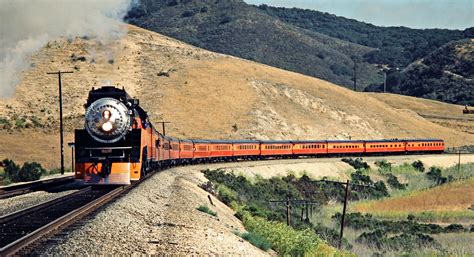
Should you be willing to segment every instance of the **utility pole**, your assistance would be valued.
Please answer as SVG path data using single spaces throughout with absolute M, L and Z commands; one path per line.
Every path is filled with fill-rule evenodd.
M 292 199 L 288 196 L 286 200 L 271 200 L 268 202 L 275 203 L 284 203 L 286 207 L 287 225 L 291 227 L 291 211 L 292 205 L 301 205 L 306 206 L 307 209 L 309 205 L 313 205 L 318 203 L 310 200 L 304 199 Z M 303 220 L 303 216 L 304 210 L 302 207 L 301 218 L 301 220 Z M 308 209 L 306 210 L 307 216 L 308 220 L 309 218 L 308 213 Z
M 342 244 L 343 234 L 345 218 L 346 211 L 347 205 L 350 183 L 348 179 L 345 184 L 345 197 L 344 201 L 343 210 L 341 221 L 340 236 L 339 241 L 339 245 L 338 246 L 340 250 L 342 246 Z
M 356 72 L 356 67 L 357 67 L 356 63 L 356 59 L 353 59 L 354 63 L 353 74 L 354 81 L 354 85 L 353 88 L 354 86 L 354 91 L 357 91 L 357 86 L 356 79 L 357 81 Z
M 163 136 L 167 135 L 166 134 L 165 128 L 165 124 L 170 123 L 172 122 L 166 121 L 160 121 L 156 123 L 161 123 L 162 125 Z
M 385 69 L 384 72 L 384 88 L 383 86 L 384 90 L 383 88 L 385 94 L 386 92 L 386 79 L 387 75 Z
M 349 198 L 350 186 L 367 187 L 375 188 L 374 186 L 370 185 L 363 185 L 350 183 L 349 179 L 345 182 L 336 181 L 328 180 L 320 180 L 314 182 L 318 182 L 331 183 L 345 185 L 345 193 L 344 200 L 343 211 L 341 219 L 341 223 L 339 240 L 338 249 L 342 249 L 343 232 L 344 228 L 345 220 L 345 214 L 346 214 L 348 198 Z
M 458 150 L 458 174 L 460 174 L 460 164 L 461 156 L 461 152 L 462 151 Z
M 59 71 L 57 72 L 49 72 L 46 74 L 53 75 L 58 75 L 59 93 L 60 114 L 60 142 L 61 162 L 61 174 L 64 174 L 64 147 L 63 128 L 63 121 L 62 102 L 62 89 L 61 78 L 61 74 L 70 73 L 74 73 L 71 71 L 67 71 L 65 72 Z

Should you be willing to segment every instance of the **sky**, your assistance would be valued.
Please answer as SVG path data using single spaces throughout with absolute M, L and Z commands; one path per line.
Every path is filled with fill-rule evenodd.
M 435 28 L 464 29 L 470 27 L 474 27 L 474 0 L 244 0 L 250 4 L 266 4 L 272 6 L 291 7 L 295 7 L 307 9 L 312 9 L 366 22 L 381 26 L 403 26 L 413 28 Z

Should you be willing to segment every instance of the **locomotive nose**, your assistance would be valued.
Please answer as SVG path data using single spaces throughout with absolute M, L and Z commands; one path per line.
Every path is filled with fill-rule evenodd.
M 130 127 L 130 117 L 128 113 L 128 108 L 119 100 L 112 98 L 101 98 L 91 104 L 87 110 L 85 118 L 85 125 L 86 129 L 91 136 L 99 142 L 108 143 L 112 143 L 116 142 L 125 136 Z

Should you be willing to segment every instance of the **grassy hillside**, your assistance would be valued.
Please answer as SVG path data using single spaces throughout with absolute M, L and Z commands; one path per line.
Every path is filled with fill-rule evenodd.
M 245 139 L 350 139 L 401 138 L 444 138 L 450 147 L 474 143 L 474 135 L 440 123 L 435 123 L 422 115 L 441 108 L 446 117 L 455 117 L 463 108 L 459 106 L 403 96 L 355 92 L 315 78 L 200 49 L 150 31 L 131 26 L 128 33 L 122 40 L 102 44 L 93 39 L 81 38 L 70 41 L 63 39 L 51 42 L 32 57 L 29 71 L 24 72 L 22 80 L 12 99 L 0 99 L 0 159 L 9 158 L 18 163 L 26 161 L 37 161 L 49 168 L 57 166 L 59 157 L 57 89 L 56 77 L 43 75 L 50 70 L 74 70 L 74 74 L 63 77 L 63 88 L 66 143 L 73 140 L 72 129 L 83 127 L 84 104 L 89 90 L 94 86 L 109 85 L 123 86 L 131 95 L 140 99 L 140 103 L 149 114 L 152 122 L 164 120 L 171 121 L 166 130 L 171 135 L 187 138 Z M 66 149 L 67 159 L 70 152 Z
M 381 81 L 382 77 L 374 66 L 362 61 L 362 57 L 375 49 L 335 38 L 317 32 L 304 29 L 285 22 L 239 0 L 214 1 L 158 0 L 142 0 L 141 5 L 130 12 L 128 19 L 130 23 L 183 41 L 212 51 L 231 55 L 316 77 L 344 86 L 353 88 L 353 59 L 358 60 L 358 76 L 359 91 L 370 84 Z

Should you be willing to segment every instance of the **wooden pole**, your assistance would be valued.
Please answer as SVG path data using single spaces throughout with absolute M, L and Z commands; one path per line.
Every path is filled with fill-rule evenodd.
M 341 220 L 340 236 L 339 241 L 339 249 L 342 249 L 342 243 L 344 226 L 346 210 L 347 206 L 348 196 L 350 184 L 349 180 L 348 179 L 346 183 L 345 193 L 345 197 L 344 201 L 343 212 Z
M 460 173 L 460 162 L 461 156 L 461 152 L 459 149 L 458 154 L 458 176 Z
M 291 225 L 290 220 L 290 214 L 291 202 L 289 197 L 288 197 L 286 202 L 287 212 L 287 225 L 289 226 Z
M 61 74 L 68 73 L 74 73 L 70 71 L 63 72 L 59 71 L 57 72 L 49 72 L 46 74 L 51 74 L 58 75 L 59 93 L 60 121 L 60 144 L 61 170 L 61 174 L 64 174 L 64 145 L 63 126 L 63 119 L 62 100 L 62 91 Z

